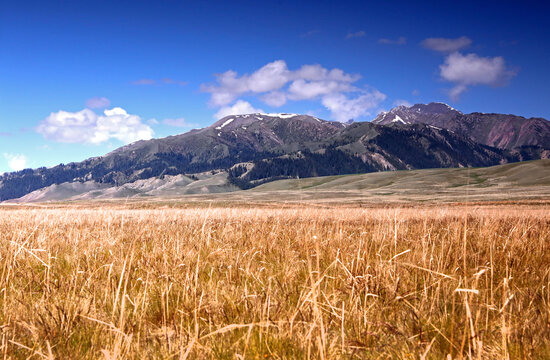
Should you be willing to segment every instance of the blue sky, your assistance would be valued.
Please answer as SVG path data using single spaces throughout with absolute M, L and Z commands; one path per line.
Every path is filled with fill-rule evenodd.
M 449 2 L 371 1 L 135 1 L 0 1 L 0 173 L 27 167 L 50 166 L 102 155 L 124 144 L 141 138 L 162 137 L 209 125 L 219 116 L 233 112 L 251 111 L 309 113 L 330 120 L 371 120 L 379 112 L 400 104 L 440 101 L 466 112 L 495 112 L 550 118 L 550 73 L 549 8 L 541 2 L 521 1 Z

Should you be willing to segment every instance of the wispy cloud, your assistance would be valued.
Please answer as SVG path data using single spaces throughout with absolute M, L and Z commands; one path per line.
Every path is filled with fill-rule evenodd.
M 104 108 L 108 107 L 111 103 L 110 100 L 105 97 L 94 97 L 89 99 L 88 99 L 85 104 L 87 108 L 95 109 L 100 108 Z
M 446 53 L 456 52 L 457 51 L 469 47 L 473 41 L 471 39 L 465 36 L 457 38 L 428 38 L 421 42 L 421 45 L 426 48 L 434 51 Z
M 130 83 L 133 85 L 160 85 L 173 84 L 177 85 L 184 86 L 188 84 L 188 82 L 184 81 L 176 80 L 171 78 L 153 79 L 148 78 L 144 78 L 142 79 L 137 80 Z
M 185 119 L 181 117 L 182 118 L 167 118 L 163 120 L 162 121 L 163 124 L 168 126 L 184 128 L 190 128 L 195 127 L 198 125 L 196 124 L 187 123 Z
M 163 78 L 159 81 L 163 84 L 174 84 L 182 86 L 188 85 L 188 82 L 184 81 L 177 80 L 170 78 Z
M 132 85 L 152 85 L 156 84 L 156 80 L 152 79 L 147 79 L 143 78 L 145 79 L 141 79 L 134 81 L 131 82 Z
M 397 99 L 399 100 L 395 100 L 393 103 L 394 106 L 402 106 L 411 107 L 413 104 L 406 100 L 402 99 Z
M 366 36 L 366 32 L 362 30 L 361 31 L 353 32 L 351 32 L 346 35 L 346 39 L 359 38 L 364 37 Z
M 314 29 L 301 34 L 300 37 L 305 38 L 313 36 L 322 32 L 320 31 L 322 30 Z
M 378 40 L 379 45 L 380 44 L 397 45 L 405 45 L 407 42 L 407 38 L 402 36 L 396 39 L 382 38 Z
M 2 131 L 1 133 L 0 131 L 0 136 L 3 137 L 9 137 L 13 136 L 13 133 L 9 132 L 6 132 Z
M 520 43 L 516 40 L 503 40 L 499 41 L 499 46 L 504 47 L 509 47 L 516 46 Z

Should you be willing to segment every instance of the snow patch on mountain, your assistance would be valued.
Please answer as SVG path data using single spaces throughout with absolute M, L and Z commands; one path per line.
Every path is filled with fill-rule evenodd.
M 456 109 L 445 103 L 441 102 L 434 102 L 434 104 L 438 104 L 446 106 L 449 110 L 458 112 L 462 114 L 462 112 Z
M 394 123 L 399 122 L 404 124 L 408 124 L 408 122 L 404 121 L 399 115 L 395 115 L 395 118 L 390 122 Z
M 279 113 L 259 113 L 259 115 L 271 117 L 277 117 L 285 119 L 290 118 L 297 116 L 299 115 L 297 114 Z
M 234 118 L 229 118 L 231 119 L 226 120 L 223 124 L 215 128 L 218 130 L 222 129 L 224 127 L 229 124 L 233 121 L 234 121 Z

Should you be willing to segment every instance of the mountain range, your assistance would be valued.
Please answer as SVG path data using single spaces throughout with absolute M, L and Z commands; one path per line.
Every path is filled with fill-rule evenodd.
M 51 168 L 28 169 L 0 176 L 0 201 L 19 198 L 27 201 L 174 195 L 231 191 L 249 188 L 278 179 L 413 169 L 487 166 L 533 159 L 550 158 L 550 121 L 540 118 L 525 118 L 513 115 L 474 113 L 465 114 L 441 102 L 397 107 L 388 112 L 381 113 L 371 122 L 342 123 L 323 120 L 310 115 L 288 114 L 251 114 L 227 116 L 208 127 L 169 137 L 136 142 L 122 147 L 104 156 L 87 159 L 79 163 L 61 164 Z
M 510 149 L 523 146 L 536 146 L 547 147 L 550 143 L 550 122 L 542 118 L 526 118 L 519 116 L 477 112 L 466 115 L 444 103 L 431 103 L 429 104 L 417 104 L 409 107 L 399 106 L 388 112 L 380 113 L 372 122 L 376 124 L 386 125 L 396 121 L 405 124 L 416 124 L 420 123 L 450 130 L 470 138 L 479 143 L 499 148 Z

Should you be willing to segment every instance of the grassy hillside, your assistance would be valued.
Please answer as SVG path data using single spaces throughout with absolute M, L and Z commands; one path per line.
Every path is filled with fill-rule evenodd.
M 333 176 L 301 179 L 282 180 L 260 185 L 253 190 L 258 191 L 296 190 L 300 189 L 315 190 L 363 190 L 379 188 L 404 187 L 411 189 L 417 188 L 422 191 L 427 187 L 434 188 L 451 188 L 469 185 L 486 188 L 488 187 L 508 185 L 527 186 L 550 185 L 550 160 L 538 160 L 481 168 L 435 169 L 370 173 L 366 174 Z
M 281 199 L 289 200 L 298 196 L 304 199 L 331 199 L 340 198 L 370 201 L 423 201 L 446 200 L 450 201 L 471 200 L 503 200 L 548 198 L 550 194 L 550 160 L 538 160 L 483 168 L 438 169 L 384 172 L 353 175 L 334 176 L 300 179 L 282 180 L 264 184 L 252 189 L 250 193 L 267 196 L 271 195 Z
M 550 160 L 538 160 L 484 168 L 434 169 L 406 171 L 392 171 L 361 174 L 282 180 L 267 183 L 246 191 L 237 191 L 236 187 L 227 183 L 227 176 L 225 172 L 199 174 L 198 180 L 194 181 L 181 176 L 144 180 L 118 187 L 91 189 L 79 193 L 73 184 L 63 184 L 34 192 L 15 202 L 79 201 L 83 203 L 106 201 L 111 203 L 122 200 L 141 205 L 163 203 L 178 206 L 185 204 L 217 204 L 236 205 L 276 203 L 305 203 L 309 202 L 329 204 L 340 203 L 361 205 L 366 204 L 463 202 L 468 201 L 493 201 L 546 200 L 550 199 Z

